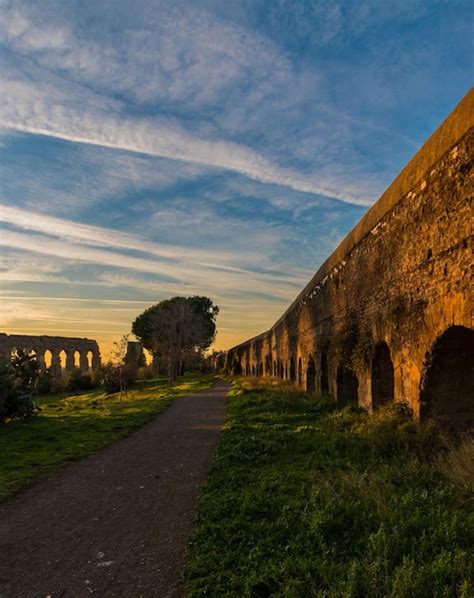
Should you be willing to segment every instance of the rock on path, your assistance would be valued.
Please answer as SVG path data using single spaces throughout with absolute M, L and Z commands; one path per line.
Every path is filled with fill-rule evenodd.
M 183 572 L 187 539 L 195 521 L 200 488 L 207 478 L 225 414 L 225 398 L 230 387 L 226 382 L 218 381 L 212 388 L 190 396 L 175 399 L 169 409 L 155 420 L 123 440 L 67 468 L 0 507 L 0 598 L 91 597 L 183 597 Z

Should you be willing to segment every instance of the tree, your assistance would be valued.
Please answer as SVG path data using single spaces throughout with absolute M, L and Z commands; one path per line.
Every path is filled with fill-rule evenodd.
M 194 296 L 192 297 L 175 297 L 161 302 L 147 309 L 133 322 L 132 331 L 140 340 L 144 347 L 165 361 L 170 382 L 175 379 L 177 375 L 184 373 L 184 366 L 186 357 L 197 352 L 202 353 L 211 345 L 214 340 L 216 332 L 216 320 L 219 310 L 208 297 Z
M 120 392 L 119 399 L 125 394 L 127 394 L 127 388 L 137 380 L 137 368 L 136 364 L 132 363 L 127 364 L 125 361 L 129 339 L 129 335 L 123 335 L 119 342 L 113 342 L 114 348 L 111 353 L 112 363 L 107 364 L 100 369 L 100 383 L 107 394 L 111 394 L 115 392 Z

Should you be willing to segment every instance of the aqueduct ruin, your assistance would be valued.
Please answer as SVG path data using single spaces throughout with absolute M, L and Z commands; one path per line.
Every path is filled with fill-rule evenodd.
M 472 176 L 474 129 L 474 93 L 472 89 L 352 231 L 347 236 L 271 329 L 221 354 L 217 365 L 236 374 L 274 376 L 289 380 L 316 394 L 331 394 L 338 403 L 358 405 L 370 411 L 392 400 L 408 403 L 417 417 L 431 416 L 467 427 L 474 426 L 474 332 L 472 322 L 472 295 L 470 289 L 472 277 Z
M 52 336 L 8 335 L 0 332 L 0 358 L 8 359 L 16 349 L 29 349 L 35 352 L 39 364 L 42 369 L 51 368 L 55 376 L 60 376 L 62 372 L 69 372 L 77 368 L 84 371 L 99 367 L 101 362 L 99 347 L 96 341 L 92 339 Z

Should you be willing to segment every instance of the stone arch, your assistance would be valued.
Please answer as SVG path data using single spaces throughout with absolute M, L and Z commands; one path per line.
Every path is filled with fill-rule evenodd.
M 253 364 L 251 367 L 251 375 L 254 376 L 255 376 L 255 367 Z
M 375 409 L 386 403 L 393 401 L 394 397 L 394 370 L 389 348 L 386 342 L 381 342 L 376 345 L 372 361 L 372 374 L 371 378 L 372 396 L 372 408 Z
M 264 373 L 263 363 L 260 362 L 259 366 L 258 367 L 259 373 L 257 374 L 261 377 L 263 377 Z
M 342 406 L 349 405 L 358 405 L 358 380 L 355 374 L 349 369 L 343 366 L 339 366 L 337 370 L 337 403 Z
M 420 395 L 421 403 L 420 414 L 422 418 L 432 417 L 440 422 L 461 428 L 474 428 L 474 330 L 463 326 L 451 326 L 435 341 L 431 353 L 428 357 L 422 379 Z
M 298 385 L 302 387 L 303 381 L 302 360 L 299 356 L 298 363 Z
M 289 375 L 291 383 L 296 381 L 296 374 L 295 361 L 293 356 L 291 356 L 290 361 Z
M 75 350 L 73 353 L 73 359 L 74 367 L 75 369 L 79 369 L 80 367 L 81 356 L 79 350 Z
M 93 353 L 90 349 L 86 354 L 87 364 L 87 369 L 91 370 L 93 367 Z
M 233 374 L 236 375 L 242 375 L 242 369 L 240 361 L 235 361 L 233 369 Z
M 309 357 L 306 373 L 306 388 L 307 392 L 314 394 L 316 391 L 316 368 L 314 360 L 311 356 Z
M 329 395 L 329 371 L 328 364 L 327 355 L 324 350 L 321 355 L 321 360 L 320 364 L 321 370 L 320 386 L 322 395 Z

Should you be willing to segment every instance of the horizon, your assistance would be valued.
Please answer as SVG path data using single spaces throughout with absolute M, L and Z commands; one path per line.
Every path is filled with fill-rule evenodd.
M 348 3 L 321 2 L 309 9 L 305 2 L 292 3 L 292 11 L 266 2 L 246 4 L 140 2 L 131 9 L 125 4 L 78 7 L 51 2 L 0 3 L 3 102 L 0 111 L 2 169 L 0 183 L 2 333 L 95 338 L 105 358 L 115 342 L 130 331 L 132 321 L 147 307 L 173 295 L 207 295 L 220 307 L 214 349 L 223 351 L 270 328 L 322 264 L 470 89 L 470 5 L 466 2 Z

